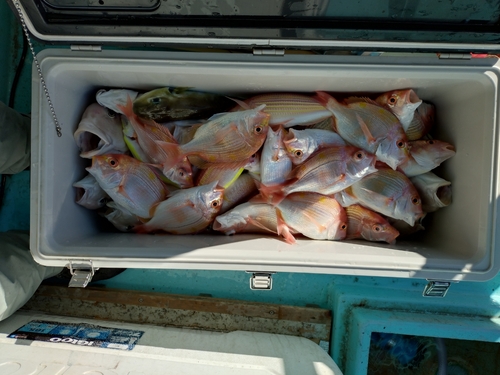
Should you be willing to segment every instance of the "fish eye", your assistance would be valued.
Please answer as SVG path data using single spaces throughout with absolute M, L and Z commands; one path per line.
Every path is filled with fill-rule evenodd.
M 418 196 L 414 196 L 411 198 L 411 202 L 415 205 L 421 204 L 420 203 L 420 198 Z
M 396 95 L 392 95 L 388 100 L 388 104 L 392 106 L 396 103 L 397 99 L 397 96 Z
M 359 152 L 356 152 L 354 156 L 355 156 L 355 159 L 359 161 L 360 160 L 362 160 L 365 156 L 365 154 L 361 151 L 357 151 Z
M 397 143 L 396 142 L 398 148 L 405 148 L 403 147 L 407 144 L 402 140 L 398 140 Z
M 347 229 L 347 225 L 344 223 L 343 223 L 340 228 L 343 230 Z
M 303 156 L 303 152 L 300 150 L 296 150 L 294 153 L 294 154 L 297 158 L 301 158 Z
M 113 167 L 117 166 L 118 164 L 118 163 L 114 158 L 110 158 L 109 160 L 109 164 Z
M 434 143 L 434 141 L 433 140 L 429 140 L 428 143 L 428 144 L 433 145 Z
M 181 169 L 181 171 L 179 171 L 179 175 L 180 177 L 184 177 L 184 173 Z
M 151 99 L 150 98 L 150 102 L 153 104 L 160 104 L 161 100 L 159 97 L 155 97 Z
M 260 134 L 262 132 L 263 128 L 260 126 L 256 126 L 254 130 L 256 134 Z
M 373 225 L 372 229 L 376 232 L 380 232 L 381 231 L 381 227 L 378 225 Z
M 107 111 L 107 116 L 110 118 L 114 118 L 116 117 L 116 113 L 108 108 Z
M 219 202 L 216 200 L 214 201 L 212 201 L 211 206 L 214 207 L 214 208 L 219 206 Z

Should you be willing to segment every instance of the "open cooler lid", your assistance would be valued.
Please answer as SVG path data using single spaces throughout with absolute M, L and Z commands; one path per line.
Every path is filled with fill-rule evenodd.
M 135 43 L 144 46 L 168 45 L 172 46 L 189 45 L 232 48 L 270 47 L 327 50 L 333 49 L 354 50 L 393 50 L 453 52 L 499 52 L 500 24 L 500 0 L 473 2 L 466 0 L 444 1 L 403 1 L 385 0 L 374 2 L 370 0 L 305 0 L 301 1 L 283 0 L 222 0 L 192 1 L 188 0 L 10 0 L 12 6 L 19 1 L 27 17 L 26 23 L 31 32 L 38 38 L 46 41 L 72 43 L 123 44 Z

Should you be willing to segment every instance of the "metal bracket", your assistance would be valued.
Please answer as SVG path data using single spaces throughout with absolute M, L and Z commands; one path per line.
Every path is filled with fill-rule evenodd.
M 439 55 L 438 53 L 439 59 L 457 59 L 470 60 L 472 57 L 470 53 L 440 53 Z
M 89 265 L 88 267 L 79 263 L 77 268 L 75 265 L 74 267 L 71 260 L 68 266 L 70 270 L 72 277 L 69 283 L 68 287 L 74 287 L 85 288 L 92 279 L 97 269 L 94 269 L 93 265 L 91 260 L 88 260 Z
M 276 273 L 274 272 L 262 272 L 246 271 L 247 273 L 251 273 L 252 275 L 249 281 L 251 290 L 271 290 L 272 288 L 272 274 Z
M 102 50 L 102 46 L 100 45 L 71 45 L 70 48 L 73 51 L 96 51 L 101 52 Z
M 253 55 L 261 55 L 270 56 L 274 55 L 277 56 L 284 56 L 285 53 L 285 49 L 272 49 L 258 48 L 254 48 L 253 51 Z
M 429 282 L 425 287 L 423 292 L 423 296 L 426 297 L 445 297 L 446 294 L 451 284 L 451 282 L 447 281 L 429 280 Z

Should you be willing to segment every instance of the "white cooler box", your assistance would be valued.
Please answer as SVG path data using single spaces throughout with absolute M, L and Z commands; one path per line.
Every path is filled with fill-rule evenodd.
M 56 136 L 52 117 L 36 69 L 33 69 L 32 122 L 31 211 L 31 252 L 40 264 L 58 266 L 228 270 L 275 272 L 296 272 L 483 281 L 491 278 L 498 273 L 500 245 L 498 241 L 498 121 L 499 65 L 496 58 L 462 59 L 470 54 L 438 56 L 435 52 L 449 51 L 458 47 L 443 43 L 359 42 L 295 39 L 256 39 L 252 40 L 185 38 L 184 43 L 225 43 L 229 46 L 246 45 L 333 47 L 413 49 L 428 47 L 434 54 L 362 56 L 280 54 L 279 50 L 254 49 L 254 53 L 219 53 L 165 52 L 138 50 L 115 50 L 97 47 L 84 47 L 98 51 L 83 51 L 79 48 L 45 49 L 37 56 L 63 133 L 61 139 Z M 96 91 L 102 88 L 124 88 L 148 90 L 164 86 L 181 86 L 233 95 L 252 95 L 265 92 L 313 92 L 319 90 L 330 92 L 361 94 L 379 93 L 394 89 L 413 88 L 421 99 L 436 105 L 437 122 L 432 132 L 435 138 L 451 143 L 457 150 L 456 155 L 442 164 L 436 174 L 452 182 L 453 204 L 426 217 L 425 228 L 414 241 L 397 240 L 395 245 L 362 241 L 319 241 L 299 239 L 295 245 L 289 245 L 278 238 L 255 235 L 141 235 L 103 231 L 97 214 L 76 204 L 73 183 L 83 177 L 90 160 L 80 158 L 73 134 L 84 110 L 95 98 Z M 27 22 L 38 37 L 57 41 L 86 40 L 96 45 L 101 41 L 127 41 L 122 37 L 80 37 L 77 29 L 74 36 L 44 35 Z M 133 35 L 128 41 L 150 40 L 167 43 L 183 40 L 178 38 L 157 38 Z M 488 51 L 492 46 L 461 45 L 470 51 Z

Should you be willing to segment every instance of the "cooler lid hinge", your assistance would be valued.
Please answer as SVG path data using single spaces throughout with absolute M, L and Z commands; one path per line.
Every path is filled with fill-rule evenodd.
M 101 52 L 102 50 L 102 46 L 100 45 L 71 45 L 70 48 L 73 51 L 96 51 Z
M 285 49 L 281 49 L 261 48 L 253 48 L 253 55 L 275 56 L 284 56 L 285 54 Z
M 95 272 L 99 268 L 95 269 L 91 260 L 85 261 L 80 261 L 74 264 L 70 259 L 68 267 L 72 276 L 70 281 L 68 287 L 72 287 L 85 288 L 92 279 L 95 273 Z
M 468 53 L 438 53 L 438 57 L 441 59 L 453 59 L 468 60 L 472 58 L 472 54 Z

